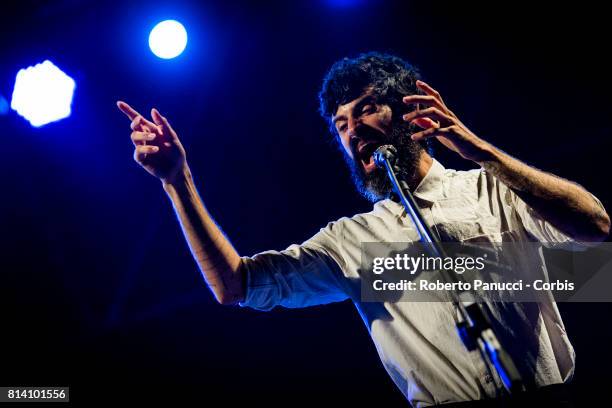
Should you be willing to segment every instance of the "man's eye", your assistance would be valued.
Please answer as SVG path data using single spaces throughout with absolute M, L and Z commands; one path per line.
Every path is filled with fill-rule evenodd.
M 339 126 L 338 131 L 340 132 L 344 132 L 346 130 L 347 126 L 346 124 L 343 124 Z
M 362 108 L 362 113 L 371 113 L 375 111 L 375 107 L 372 105 L 368 105 L 370 104 L 366 105 Z

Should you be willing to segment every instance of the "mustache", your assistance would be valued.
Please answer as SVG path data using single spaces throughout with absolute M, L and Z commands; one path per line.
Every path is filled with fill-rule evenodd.
M 386 134 L 378 130 L 366 125 L 363 126 L 357 136 L 349 140 L 349 146 L 354 154 L 356 152 L 359 141 L 387 144 L 391 144 L 395 146 L 402 144 L 410 143 L 410 137 L 421 130 L 416 124 L 408 123 L 394 119 L 392 125 L 391 130 Z M 404 140 L 408 138 L 408 142 Z
M 350 139 L 349 146 L 355 158 L 359 157 L 358 156 L 358 151 L 357 149 L 360 142 L 373 143 L 379 143 L 383 144 L 390 143 L 393 138 L 386 135 L 382 132 L 373 128 L 369 127 L 365 127 L 356 137 Z

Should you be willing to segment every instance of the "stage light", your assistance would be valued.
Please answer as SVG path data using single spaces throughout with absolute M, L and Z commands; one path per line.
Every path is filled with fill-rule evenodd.
M 39 64 L 18 71 L 16 78 L 11 103 L 11 108 L 24 118 L 29 121 L 32 126 L 37 127 L 68 117 L 71 113 L 71 105 L 76 82 L 63 72 L 48 59 Z
M 151 31 L 149 38 L 149 47 L 154 54 L 160 58 L 165 59 L 169 59 L 174 58 L 181 54 L 185 48 L 187 43 L 187 33 L 184 27 L 180 22 L 173 20 L 166 20 L 157 24 Z

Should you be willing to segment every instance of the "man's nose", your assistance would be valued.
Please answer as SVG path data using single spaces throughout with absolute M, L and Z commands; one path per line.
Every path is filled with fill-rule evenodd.
M 348 120 L 347 127 L 347 133 L 350 139 L 351 139 L 358 136 L 357 133 L 359 130 L 363 125 L 363 123 L 358 119 L 349 118 Z

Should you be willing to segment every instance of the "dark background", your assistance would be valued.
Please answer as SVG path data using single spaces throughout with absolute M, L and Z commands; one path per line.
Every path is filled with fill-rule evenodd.
M 129 122 L 116 108 L 115 101 L 122 98 L 147 115 L 153 105 L 169 118 L 187 149 L 189 162 L 206 205 L 242 255 L 281 248 L 308 238 L 329 221 L 372 208 L 354 192 L 343 163 L 317 112 L 317 95 L 324 73 L 335 60 L 370 50 L 396 52 L 420 68 L 425 79 L 442 93 L 448 105 L 476 134 L 526 162 L 581 183 L 610 207 L 609 170 L 610 61 L 606 13 L 592 2 L 546 5 L 535 2 L 495 2 L 485 6 L 463 3 L 364 0 L 249 2 L 128 1 L 15 1 L 0 12 L 0 92 L 9 102 L 17 70 L 50 59 L 78 83 L 70 118 L 36 129 L 12 111 L 0 116 L 0 324 L 0 385 L 70 385 L 72 402 L 195 398 L 201 402 L 241 403 L 292 406 L 296 401 L 326 404 L 333 400 L 353 405 L 375 398 L 381 406 L 407 405 L 386 374 L 356 310 L 349 302 L 297 310 L 278 309 L 267 313 L 216 304 L 194 264 L 159 182 L 133 163 Z M 575 390 L 582 400 L 605 394 L 610 380 L 610 304 L 559 304 L 577 355 Z M 147 44 L 148 32 L 158 21 L 170 18 L 181 20 L 190 34 L 187 49 L 178 59 L 163 61 L 152 55 Z M 437 158 L 447 167 L 462 169 L 474 167 L 438 145 Z

